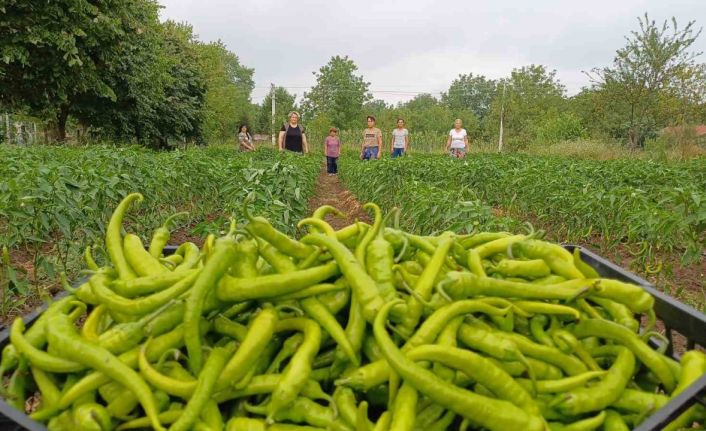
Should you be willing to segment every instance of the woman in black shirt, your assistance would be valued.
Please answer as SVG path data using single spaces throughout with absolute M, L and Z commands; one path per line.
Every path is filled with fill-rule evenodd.
M 298 112 L 293 111 L 288 114 L 289 122 L 280 128 L 279 139 L 279 147 L 280 151 L 287 150 L 307 154 L 309 151 L 307 142 L 304 130 L 298 123 L 300 116 Z

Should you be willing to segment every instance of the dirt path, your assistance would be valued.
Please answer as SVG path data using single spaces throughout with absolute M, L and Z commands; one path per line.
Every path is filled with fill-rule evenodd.
M 336 175 L 330 176 L 326 172 L 325 165 L 323 165 L 317 180 L 316 192 L 309 200 L 309 213 L 311 214 L 317 208 L 323 205 L 330 205 L 337 208 L 345 214 L 344 218 L 327 215 L 325 219 L 336 230 L 340 229 L 358 220 L 367 222 L 371 222 L 368 214 L 362 207 L 362 205 L 350 191 L 345 187 Z

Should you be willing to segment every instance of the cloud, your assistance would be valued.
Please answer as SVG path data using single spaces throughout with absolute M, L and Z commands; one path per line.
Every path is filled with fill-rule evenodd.
M 571 95 L 589 83 L 582 71 L 610 64 L 617 48 L 624 46 L 624 36 L 637 27 L 637 17 L 647 12 L 659 22 L 672 16 L 682 25 L 696 17 L 706 16 L 706 0 L 684 0 L 593 0 L 589 2 L 567 2 L 563 0 L 499 0 L 494 2 L 475 0 L 393 0 L 363 3 L 346 0 L 301 0 L 297 2 L 277 0 L 160 0 L 165 7 L 162 12 L 163 18 L 190 22 L 203 41 L 222 40 L 246 65 L 255 69 L 256 88 L 252 99 L 257 102 L 262 99 L 270 83 L 291 87 L 289 91 L 299 94 L 314 83 L 313 73 L 335 55 L 349 55 L 356 63 L 378 98 L 394 103 L 412 97 L 406 93 L 444 91 L 455 77 L 462 73 L 482 74 L 492 78 L 507 76 L 513 68 L 533 64 L 542 64 L 556 71 Z M 694 46 L 696 51 L 706 51 L 706 36 L 702 36 Z

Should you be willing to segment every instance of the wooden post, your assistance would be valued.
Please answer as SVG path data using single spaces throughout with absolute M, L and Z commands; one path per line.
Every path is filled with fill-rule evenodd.
M 504 129 L 503 124 L 504 110 L 504 99 L 506 86 L 504 82 L 503 87 L 503 94 L 501 104 L 500 122 L 499 133 L 498 152 L 502 152 L 503 148 L 503 137 Z
M 271 83 L 271 101 L 272 99 L 271 108 L 271 128 L 272 132 L 271 135 L 271 139 L 273 147 L 276 145 L 275 134 L 276 134 L 275 125 L 276 100 L 275 99 L 275 88 L 274 83 Z

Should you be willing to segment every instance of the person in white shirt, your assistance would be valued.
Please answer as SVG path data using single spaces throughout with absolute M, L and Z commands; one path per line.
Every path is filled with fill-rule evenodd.
M 462 120 L 457 118 L 454 122 L 454 128 L 450 130 L 445 150 L 453 157 L 460 158 L 464 158 L 469 148 L 469 144 L 467 132 L 462 126 Z
M 408 148 L 409 142 L 409 134 L 408 130 L 404 127 L 405 123 L 403 119 L 399 118 L 397 121 L 397 128 L 392 131 L 391 150 L 391 157 L 394 158 L 404 155 Z

